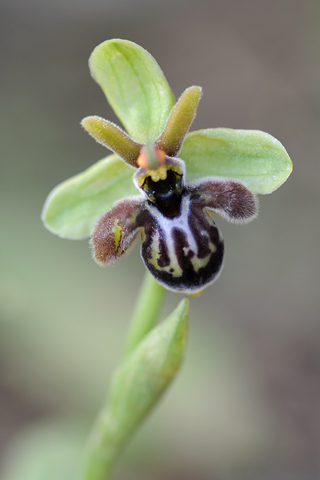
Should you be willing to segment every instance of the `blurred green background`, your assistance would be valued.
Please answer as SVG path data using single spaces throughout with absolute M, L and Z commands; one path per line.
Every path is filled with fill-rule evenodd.
M 320 478 L 320 325 L 319 312 L 320 62 L 320 3 L 316 0 L 225 0 L 57 0 L 49 3 L 38 0 L 2 0 L 0 4 L 1 68 L 1 135 L 0 370 L 0 479 L 25 480 L 36 450 L 43 459 L 45 448 L 59 459 L 73 454 L 104 399 L 111 373 L 121 357 L 129 318 L 144 271 L 138 248 L 111 269 L 101 269 L 92 261 L 87 241 L 73 242 L 56 238 L 43 228 L 39 216 L 47 194 L 58 183 L 84 169 L 107 154 L 105 149 L 94 142 L 79 126 L 80 119 L 93 114 L 117 121 L 98 86 L 90 77 L 86 61 L 96 44 L 113 37 L 131 39 L 146 48 L 158 61 L 177 97 L 190 84 L 203 85 L 204 94 L 192 129 L 212 127 L 250 128 L 266 131 L 282 141 L 294 163 L 294 171 L 287 183 L 271 196 L 260 197 L 260 217 L 248 226 L 238 227 L 217 219 L 226 241 L 225 267 L 219 281 L 191 302 L 190 328 L 186 360 L 173 386 L 130 445 L 115 472 L 114 480 L 312 480 Z M 172 311 L 181 296 L 169 293 L 162 316 Z M 49 473 L 38 478 L 52 479 Z

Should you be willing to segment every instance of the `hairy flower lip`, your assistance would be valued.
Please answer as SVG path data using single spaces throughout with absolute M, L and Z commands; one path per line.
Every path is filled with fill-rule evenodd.
M 159 283 L 170 290 L 187 294 L 200 292 L 216 280 L 223 266 L 224 251 L 223 236 L 213 220 L 213 212 L 236 223 L 244 223 L 255 217 L 257 203 L 254 195 L 241 183 L 226 179 L 202 179 L 189 185 L 186 181 L 186 168 L 183 160 L 167 156 L 158 158 L 158 149 L 146 148 L 143 152 L 145 164 L 149 166 L 148 155 L 155 155 L 158 165 L 164 158 L 164 163 L 156 169 L 146 169 L 141 166 L 133 173 L 133 182 L 144 197 L 137 199 L 125 198 L 104 214 L 99 220 L 93 233 L 91 242 L 94 248 L 96 261 L 101 264 L 113 264 L 129 249 L 141 233 L 142 240 L 141 255 L 146 267 Z M 162 179 L 163 185 L 158 184 Z

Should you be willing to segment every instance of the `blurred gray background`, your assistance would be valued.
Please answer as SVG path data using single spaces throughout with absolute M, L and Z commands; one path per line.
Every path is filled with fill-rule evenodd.
M 87 241 L 73 242 L 57 238 L 42 228 L 40 213 L 47 194 L 56 184 L 93 164 L 108 153 L 81 129 L 79 123 L 84 116 L 95 114 L 117 121 L 99 88 L 90 77 L 86 60 L 97 43 L 115 37 L 130 39 L 143 46 L 157 59 L 177 97 L 190 84 L 203 85 L 204 93 L 193 129 L 219 127 L 261 129 L 282 141 L 294 163 L 294 171 L 288 182 L 272 195 L 260 197 L 260 216 L 248 226 L 238 227 L 217 219 L 225 237 L 226 251 L 225 268 L 218 282 L 192 301 L 187 356 L 178 378 L 130 445 L 115 472 L 114 480 L 315 480 L 320 478 L 320 325 L 319 310 L 320 64 L 320 3 L 316 0 L 225 0 L 82 0 L 78 1 L 2 0 L 0 4 L 1 64 L 1 134 L 0 369 L 0 470 L 5 480 L 27 479 L 19 475 L 39 445 L 54 449 L 54 437 L 61 448 L 60 425 L 70 425 L 70 438 L 77 437 L 72 425 L 90 424 L 104 399 L 110 375 L 121 357 L 129 319 L 144 271 L 137 247 L 115 267 L 102 270 L 92 261 Z M 161 318 L 174 308 L 181 296 L 169 293 Z

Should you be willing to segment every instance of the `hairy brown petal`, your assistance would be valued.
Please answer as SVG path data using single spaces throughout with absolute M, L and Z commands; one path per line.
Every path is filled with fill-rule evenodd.
M 94 257 L 97 263 L 105 265 L 112 265 L 132 246 L 138 235 L 140 228 L 136 223 L 136 219 L 144 202 L 143 197 L 129 197 L 115 204 L 113 208 L 105 213 L 98 221 L 93 232 L 91 239 L 91 244 L 93 248 Z
M 98 116 L 91 116 L 83 119 L 81 123 L 91 136 L 100 143 L 111 150 L 118 155 L 128 164 L 134 167 L 137 167 L 137 161 L 142 145 L 137 143 L 126 133 L 119 127 L 113 123 Z
M 238 223 L 244 223 L 250 221 L 255 218 L 258 212 L 258 204 L 256 196 L 249 191 L 244 185 L 235 181 L 215 178 L 211 179 L 203 180 L 199 183 L 190 184 L 189 189 L 192 193 L 199 196 L 199 201 L 203 202 L 207 207 L 227 220 Z
M 163 132 L 160 137 L 156 142 L 156 144 L 160 149 L 165 151 L 168 156 L 175 157 L 179 151 L 186 135 L 195 117 L 197 108 L 200 100 L 202 91 L 201 87 L 193 86 L 185 90 L 170 113 L 168 120 Z

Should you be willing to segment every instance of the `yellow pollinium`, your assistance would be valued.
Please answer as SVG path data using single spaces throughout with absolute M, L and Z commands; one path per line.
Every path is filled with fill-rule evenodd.
M 149 170 L 149 172 L 148 172 L 154 182 L 158 182 L 160 180 L 165 180 L 167 177 L 167 169 L 165 166 L 161 166 L 156 170 Z
M 167 176 L 166 153 L 162 150 L 155 146 L 147 146 L 142 147 L 139 156 L 137 160 L 137 165 L 145 171 L 140 175 L 139 185 L 141 186 L 147 176 L 150 176 L 155 183 L 161 180 L 166 180 Z

